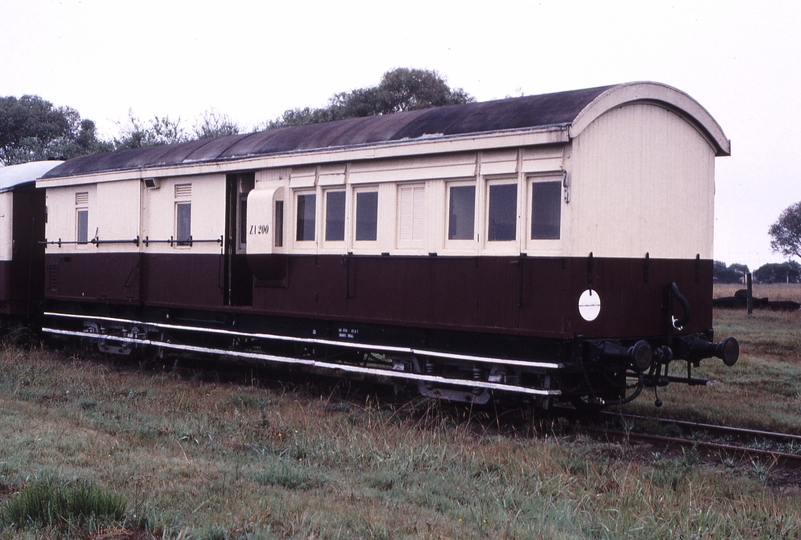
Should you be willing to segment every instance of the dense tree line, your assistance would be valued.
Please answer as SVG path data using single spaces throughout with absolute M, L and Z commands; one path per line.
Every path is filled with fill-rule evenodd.
M 182 120 L 156 116 L 148 120 L 140 120 L 130 109 L 127 121 L 119 126 L 119 136 L 108 141 L 99 139 L 93 120 L 83 119 L 76 110 L 69 107 L 58 107 L 38 96 L 26 95 L 21 97 L 0 97 L 0 164 L 8 165 L 38 160 L 63 159 L 94 153 L 182 142 L 198 139 L 236 134 L 241 131 L 240 126 L 226 115 L 214 110 L 208 111 L 190 128 L 185 128 Z M 347 118 L 384 114 L 470 102 L 474 99 L 461 89 L 451 89 L 437 71 L 398 68 L 385 73 L 378 85 L 335 94 L 329 100 L 329 106 L 320 109 L 302 108 L 287 110 L 278 118 L 265 122 L 260 128 L 267 129 L 329 121 Z
M 788 261 L 781 263 L 769 263 L 763 265 L 753 272 L 752 277 L 753 281 L 757 283 L 801 283 L 801 264 L 794 261 Z M 742 264 L 734 263 L 728 266 L 724 262 L 718 261 L 714 261 L 713 266 L 713 279 L 715 283 L 745 284 L 745 275 L 750 272 L 748 266 Z
M 719 283 L 744 283 L 744 275 L 750 271 L 747 265 L 735 263 L 727 266 L 725 262 L 719 261 L 714 261 L 713 266 L 713 281 Z
M 9 96 L 0 98 L 0 163 L 8 165 L 38 160 L 65 159 L 81 155 L 111 150 L 114 146 L 110 143 L 98 140 L 94 121 L 82 119 L 77 111 L 69 107 L 57 107 L 38 96 L 26 95 L 19 98 Z

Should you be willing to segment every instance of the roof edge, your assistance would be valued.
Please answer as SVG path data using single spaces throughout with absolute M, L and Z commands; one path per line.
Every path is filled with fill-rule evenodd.
M 629 103 L 648 101 L 661 103 L 682 114 L 698 127 L 708 139 L 715 150 L 717 156 L 728 156 L 731 152 L 731 144 L 718 123 L 703 106 L 687 94 L 671 86 L 662 83 L 648 82 L 632 82 L 614 86 L 601 94 L 579 112 L 572 123 L 570 131 L 570 137 L 575 138 L 591 123 L 603 114 L 616 107 Z

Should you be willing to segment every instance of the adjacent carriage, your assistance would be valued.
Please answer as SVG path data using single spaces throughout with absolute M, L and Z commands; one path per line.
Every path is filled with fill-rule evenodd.
M 602 404 L 626 402 L 645 388 L 678 380 L 694 383 L 688 368 L 713 355 L 732 365 L 739 351 L 733 337 L 716 343 L 712 328 L 712 272 L 715 157 L 729 155 L 730 143 L 709 112 L 680 90 L 657 83 L 631 83 L 326 123 L 82 157 L 49 170 L 36 184 L 47 192 L 45 288 L 49 332 L 93 338 L 104 351 L 126 353 L 135 347 L 196 351 L 415 385 L 425 395 L 482 403 L 498 395 L 523 394 L 546 408 L 556 399 Z M 680 359 L 687 363 L 687 375 L 670 377 L 668 367 Z
M 0 168 L 0 314 L 3 323 L 17 323 L 28 319 L 37 312 L 38 307 L 43 298 L 44 276 L 44 247 L 40 242 L 44 238 L 45 218 L 44 191 L 35 189 L 35 180 L 62 162 L 58 161 L 37 161 Z

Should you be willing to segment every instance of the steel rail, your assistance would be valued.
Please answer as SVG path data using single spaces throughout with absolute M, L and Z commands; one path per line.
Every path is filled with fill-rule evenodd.
M 738 456 L 759 457 L 784 467 L 801 468 L 801 455 L 769 450 L 757 449 L 743 446 L 714 442 L 647 434 L 641 433 L 590 427 L 581 427 L 582 431 L 593 433 L 620 441 L 629 441 L 634 440 L 644 442 L 653 442 L 661 444 L 668 448 L 672 445 L 703 449 L 711 452 L 715 452 Z
M 238 337 L 340 347 L 345 348 L 376 351 L 408 355 L 427 356 L 455 360 L 530 368 L 551 370 L 562 369 L 563 365 L 559 363 L 537 362 L 499 358 L 459 354 L 413 348 L 381 345 L 375 345 L 364 343 L 314 338 L 303 338 L 273 334 L 239 332 L 221 329 L 130 320 L 130 319 L 50 312 L 45 312 L 44 316 L 48 316 L 96 321 L 103 321 L 129 324 L 137 326 L 148 326 L 168 330 L 198 332 Z
M 662 424 L 670 424 L 689 429 L 702 430 L 741 437 L 763 438 L 787 442 L 796 442 L 801 443 L 801 435 L 787 433 L 775 432 L 730 426 L 704 423 L 666 418 L 660 418 L 629 414 L 622 414 L 604 411 L 599 415 L 610 418 L 622 418 L 634 420 L 649 421 L 657 421 Z
M 159 341 L 64 330 L 52 328 L 42 328 L 43 332 L 61 335 L 79 337 L 87 339 L 128 343 L 153 346 L 176 350 L 209 354 L 229 356 L 269 362 L 298 365 L 313 368 L 362 374 L 383 377 L 409 380 L 464 387 L 477 388 L 532 395 L 551 396 L 561 395 L 561 391 L 557 389 L 541 389 L 487 382 L 468 379 L 455 379 L 433 375 L 410 373 L 398 371 L 332 363 L 309 359 L 279 356 L 253 352 L 237 351 L 171 343 Z

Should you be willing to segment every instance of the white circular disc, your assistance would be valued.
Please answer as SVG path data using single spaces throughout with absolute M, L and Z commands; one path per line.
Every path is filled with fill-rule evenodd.
M 592 289 L 586 289 L 581 295 L 578 302 L 578 307 L 580 315 L 587 321 L 594 321 L 598 316 L 601 309 L 601 301 L 597 291 L 593 291 Z

